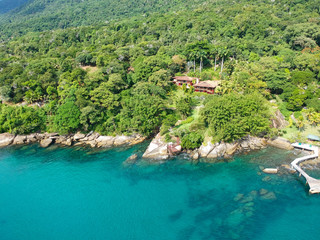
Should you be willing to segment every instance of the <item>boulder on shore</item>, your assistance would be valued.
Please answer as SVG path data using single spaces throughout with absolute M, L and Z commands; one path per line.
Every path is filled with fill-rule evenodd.
M 116 146 L 118 146 L 130 143 L 134 138 L 135 137 L 130 136 L 126 136 L 122 135 L 120 136 L 116 136 L 114 139 L 113 145 L 114 144 Z
M 169 158 L 168 147 L 168 145 L 164 142 L 162 141 L 160 133 L 157 134 L 157 135 L 152 141 L 145 152 L 142 157 L 156 160 L 164 160 Z
M 114 137 L 110 136 L 100 136 L 95 140 L 97 144 L 95 145 L 98 147 L 109 147 L 113 146 L 114 141 Z
M 214 149 L 215 145 L 211 143 L 211 139 L 209 140 L 205 143 L 202 144 L 199 149 L 199 153 L 200 157 L 207 157 L 210 152 Z
M 13 141 L 15 137 L 14 135 L 7 133 L 2 133 L 4 134 L 0 134 L 0 147 L 4 147 L 9 145 L 12 144 Z
M 82 139 L 86 137 L 86 135 L 79 132 L 77 133 L 73 136 L 74 141 L 75 140 L 76 141 Z
M 13 145 L 18 145 L 26 143 L 27 139 L 27 136 L 23 135 L 18 135 L 14 138 Z
M 278 148 L 287 150 L 291 150 L 294 149 L 290 142 L 287 140 L 283 138 L 279 137 L 276 137 L 278 138 L 268 140 L 267 143 L 268 145 Z
M 38 141 L 38 137 L 37 134 L 31 134 L 26 136 L 27 138 L 26 143 L 34 143 Z
M 44 138 L 46 139 L 42 139 L 40 142 L 40 146 L 44 148 L 45 148 L 51 145 L 53 141 L 53 139 L 49 138 Z

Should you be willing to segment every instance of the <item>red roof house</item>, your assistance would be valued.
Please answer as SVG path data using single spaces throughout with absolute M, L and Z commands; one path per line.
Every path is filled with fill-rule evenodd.
M 199 78 L 194 77 L 182 76 L 176 76 L 172 78 L 174 79 L 173 82 L 178 86 L 183 86 L 181 85 L 185 84 L 187 88 L 188 88 L 193 85 L 198 83 L 199 82 Z
M 212 81 L 208 80 L 206 81 L 201 81 L 198 83 L 194 85 L 194 88 L 195 92 L 204 92 L 210 94 L 214 94 L 216 88 L 220 83 L 220 81 Z

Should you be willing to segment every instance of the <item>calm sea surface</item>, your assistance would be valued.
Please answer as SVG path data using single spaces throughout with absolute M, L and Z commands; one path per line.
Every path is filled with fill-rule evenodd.
M 124 166 L 123 162 L 134 153 L 141 154 L 146 147 L 146 143 L 135 147 L 104 150 L 98 150 L 75 148 L 60 148 L 53 146 L 47 149 L 41 149 L 37 145 L 0 149 L 0 240 L 154 240 L 253 239 L 261 240 L 294 239 L 320 239 L 320 195 L 309 195 L 303 179 L 291 174 L 271 175 L 261 173 L 260 167 L 271 167 L 290 162 L 299 153 L 270 148 L 245 155 L 240 155 L 231 160 L 218 162 L 213 164 L 206 163 L 192 164 L 182 156 L 160 165 L 152 165 L 140 160 L 133 166 Z M 314 171 L 315 176 L 320 174 Z

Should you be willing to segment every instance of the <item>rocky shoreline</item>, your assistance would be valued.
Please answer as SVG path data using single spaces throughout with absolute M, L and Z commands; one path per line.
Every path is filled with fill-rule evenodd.
M 149 162 L 163 162 L 168 160 L 172 157 L 182 153 L 187 153 L 192 160 L 196 162 L 201 158 L 201 161 L 208 162 L 215 162 L 217 158 L 231 158 L 234 154 L 246 153 L 255 150 L 263 149 L 268 146 L 271 146 L 288 150 L 292 150 L 293 148 L 288 140 L 278 137 L 274 139 L 259 138 L 250 136 L 232 143 L 226 143 L 222 142 L 218 143 L 212 143 L 211 139 L 206 139 L 202 145 L 198 149 L 190 150 L 183 150 L 179 141 L 176 143 L 165 143 L 163 135 L 162 137 L 159 132 L 153 139 L 144 153 L 142 158 L 151 160 Z M 97 148 L 114 147 L 128 145 L 128 146 L 138 144 L 147 139 L 140 135 L 123 136 L 125 135 L 111 136 L 103 136 L 97 133 L 93 132 L 85 134 L 79 132 L 75 134 L 65 135 L 60 135 L 56 133 L 37 133 L 26 135 L 15 135 L 7 133 L 0 134 L 0 147 L 35 143 L 39 143 L 41 147 L 46 148 L 53 144 L 58 144 L 62 146 L 89 146 L 93 148 Z M 132 161 L 137 159 L 135 157 Z
M 60 135 L 56 133 L 38 133 L 26 135 L 15 135 L 7 133 L 0 134 L 0 147 L 3 147 L 11 145 L 18 145 L 34 143 L 39 142 L 40 146 L 44 148 L 48 147 L 53 144 L 59 144 L 63 146 L 87 146 L 100 148 L 101 147 L 113 147 L 125 145 L 134 145 L 143 142 L 146 138 L 140 135 L 136 135 L 126 136 L 122 135 L 116 136 L 102 136 L 98 133 L 92 132 L 85 134 L 79 132 L 75 134 L 65 135 Z
M 218 158 L 229 158 L 236 154 L 250 152 L 248 151 L 263 149 L 269 145 L 275 147 L 288 150 L 292 150 L 293 148 L 288 140 L 278 137 L 274 139 L 261 138 L 249 136 L 245 138 L 231 143 L 226 143 L 222 142 L 218 143 L 212 143 L 211 138 L 207 139 L 198 149 L 185 151 L 193 160 L 197 161 L 200 157 L 205 159 L 204 161 L 208 162 L 213 161 Z M 165 142 L 163 137 L 158 134 L 152 141 L 143 155 L 143 158 L 151 159 L 156 162 L 161 162 L 167 160 L 172 156 L 184 152 L 179 144 L 167 143 Z

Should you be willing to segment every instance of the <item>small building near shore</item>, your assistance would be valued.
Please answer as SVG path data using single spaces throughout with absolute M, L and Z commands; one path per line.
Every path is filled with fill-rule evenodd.
M 216 87 L 220 85 L 220 81 L 214 81 L 209 80 L 205 81 L 201 81 L 198 83 L 194 85 L 194 91 L 197 92 L 204 92 L 208 94 L 214 94 L 215 92 Z
M 174 77 L 173 78 L 173 83 L 177 85 L 178 86 L 183 86 L 184 83 L 188 89 L 189 87 L 194 85 L 195 84 L 199 83 L 199 78 L 194 77 L 182 76 L 176 76 Z
M 320 137 L 315 135 L 310 134 L 307 136 L 308 140 L 315 141 L 320 141 Z

